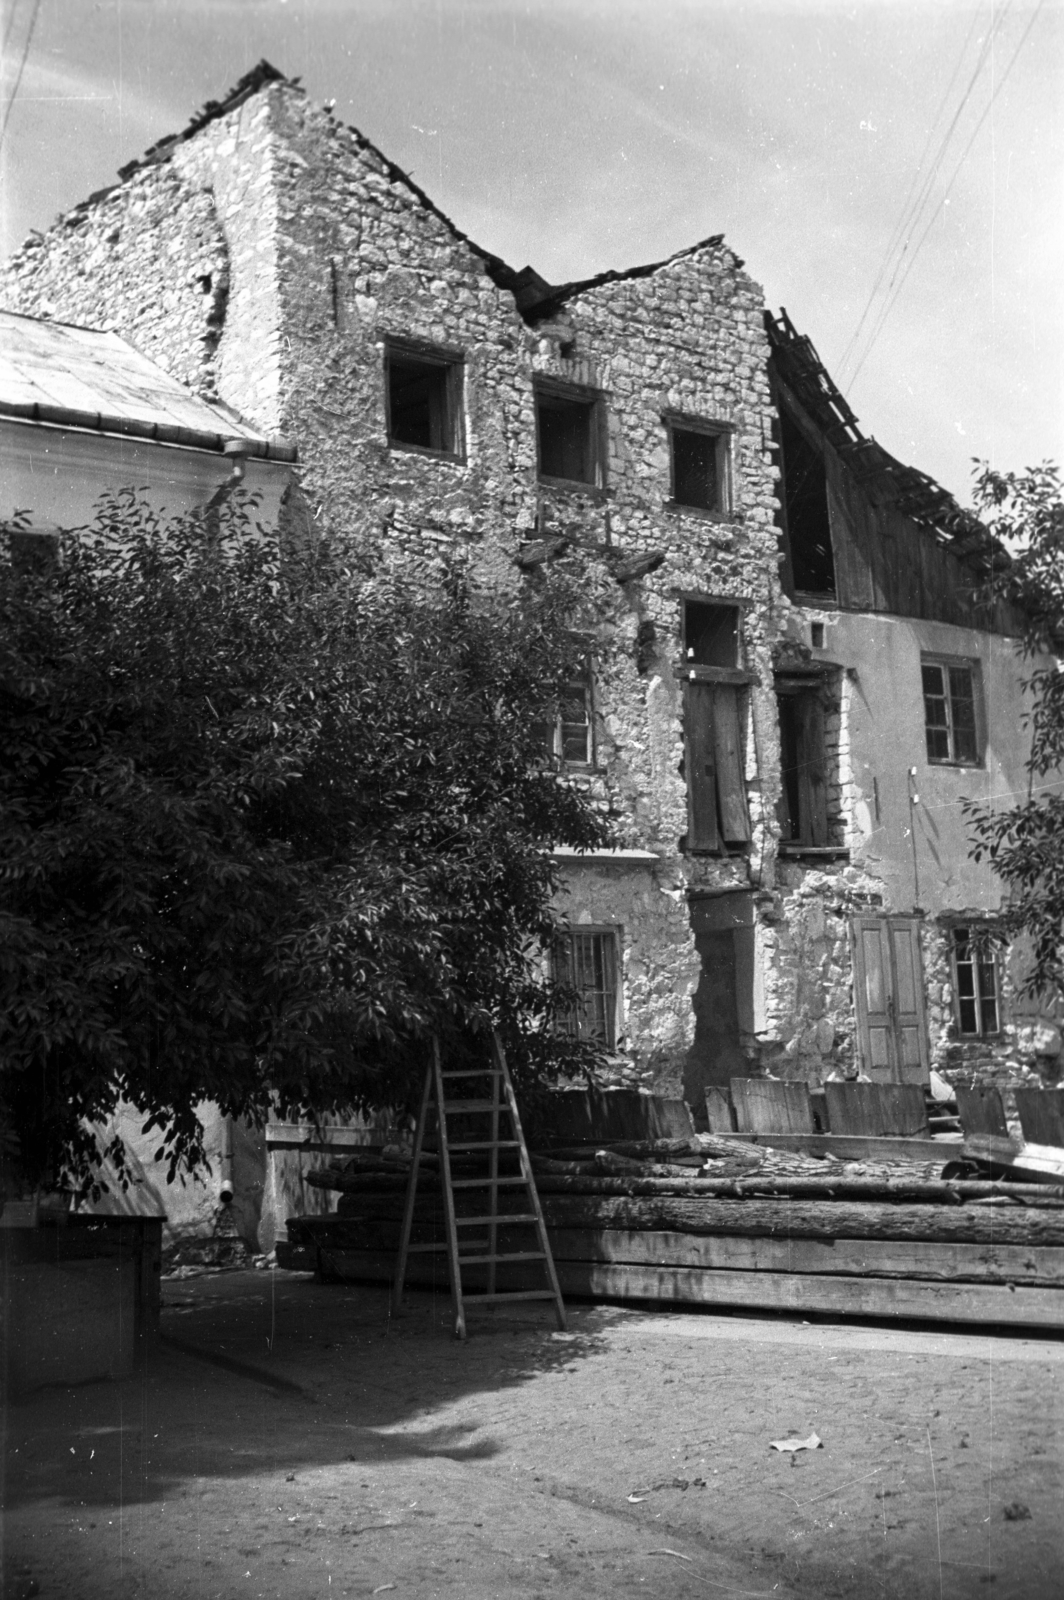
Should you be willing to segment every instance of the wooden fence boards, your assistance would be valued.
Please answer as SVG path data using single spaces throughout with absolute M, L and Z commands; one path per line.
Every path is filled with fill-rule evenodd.
M 971 1087 L 957 1086 L 955 1092 L 964 1136 L 989 1135 L 1002 1138 L 1009 1138 L 1009 1132 L 999 1088 L 993 1086 Z
M 808 1088 L 804 1082 L 791 1082 L 762 1079 L 732 1078 L 731 1083 L 732 1101 L 735 1109 L 738 1132 L 768 1133 L 813 1134 L 814 1124 Z
M 1064 1149 L 1064 1090 L 1028 1089 L 1016 1089 L 1014 1093 L 1017 1109 L 1024 1138 L 1028 1143 Z
M 927 1137 L 929 1132 L 924 1091 L 921 1084 L 844 1082 L 828 1082 L 824 1085 L 830 1129 L 833 1135 Z

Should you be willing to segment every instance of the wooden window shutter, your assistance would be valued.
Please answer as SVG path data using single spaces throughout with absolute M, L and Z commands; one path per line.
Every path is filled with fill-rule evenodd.
M 685 754 L 688 806 L 688 827 L 687 846 L 689 850 L 717 850 L 720 843 L 717 821 L 717 779 L 716 748 L 713 711 L 714 684 L 688 681 L 685 685 L 684 714 Z
M 826 846 L 828 842 L 828 829 L 824 739 L 824 714 L 821 694 L 819 690 L 802 694 L 799 700 L 801 711 L 801 758 L 802 840 L 813 846 Z
M 714 685 L 714 728 L 717 786 L 721 833 L 727 843 L 747 842 L 751 836 L 744 777 L 744 755 L 739 706 L 739 690 L 732 686 Z

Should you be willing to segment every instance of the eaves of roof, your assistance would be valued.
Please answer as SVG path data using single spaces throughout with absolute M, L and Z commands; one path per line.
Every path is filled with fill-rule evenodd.
M 280 441 L 210 432 L 172 424 L 112 416 L 49 404 L 0 401 L 0 418 L 24 424 L 48 425 L 111 436 L 117 436 L 229 455 L 236 454 L 252 458 L 292 464 L 299 460 L 296 447 Z

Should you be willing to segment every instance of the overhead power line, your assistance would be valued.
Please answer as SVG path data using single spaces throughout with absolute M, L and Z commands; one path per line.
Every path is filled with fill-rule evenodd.
M 2 143 L 21 83 L 40 8 L 40 0 L 34 0 L 29 24 L 13 88 L 6 107 L 0 131 L 0 145 Z M 5 33 L 5 46 L 11 30 L 10 24 Z
M 949 82 L 931 125 L 922 153 L 868 300 L 840 361 L 840 373 L 857 348 L 861 331 L 871 311 L 888 270 L 891 274 L 885 293 L 889 295 L 904 261 L 912 235 L 919 223 L 921 214 L 931 196 L 935 180 L 945 157 L 950 142 L 992 50 L 994 41 L 1004 22 L 1009 8 L 1008 3 L 994 21 L 981 46 L 972 74 L 939 144 L 926 175 L 921 180 L 921 172 L 940 117 L 960 71 L 977 17 L 973 17 Z M 898 258 L 890 268 L 896 253 Z
M 854 384 L 880 335 L 887 319 L 900 295 L 931 229 L 945 205 L 974 143 L 1008 78 L 1046 1 L 1039 0 L 1003 74 L 995 86 L 986 106 L 977 121 L 950 178 L 908 259 L 893 294 L 882 307 L 863 354 L 849 381 Z

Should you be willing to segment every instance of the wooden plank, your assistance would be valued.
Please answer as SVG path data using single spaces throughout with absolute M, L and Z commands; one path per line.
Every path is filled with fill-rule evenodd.
M 740 1236 L 695 1236 L 668 1232 L 550 1229 L 555 1260 L 674 1266 L 707 1269 L 862 1275 L 953 1281 L 1030 1283 L 1064 1290 L 1064 1246 L 1035 1249 L 1020 1245 L 949 1243 L 930 1241 L 769 1239 Z
M 961 1282 L 1029 1283 L 1064 1290 L 1064 1246 L 1038 1247 L 1017 1244 L 946 1242 L 935 1240 L 877 1240 L 776 1238 L 735 1235 L 694 1235 L 671 1231 L 559 1228 L 547 1229 L 554 1261 L 607 1262 L 710 1269 L 865 1275 Z M 345 1232 L 345 1238 L 321 1239 L 326 1248 L 364 1251 L 394 1260 L 400 1237 L 399 1223 L 369 1223 Z M 531 1225 L 523 1229 L 499 1228 L 498 1251 L 505 1253 L 530 1248 Z M 413 1242 L 442 1244 L 442 1230 L 426 1229 Z
M 954 1089 L 964 1135 L 988 1134 L 1007 1139 L 1010 1135 L 999 1089 L 994 1086 L 967 1087 L 959 1085 Z
M 685 1268 L 564 1262 L 558 1264 L 563 1293 L 598 1298 L 640 1299 L 793 1313 L 826 1312 L 834 1315 L 1028 1326 L 1058 1329 L 1064 1327 L 1064 1294 L 1059 1290 L 1024 1285 L 1015 1289 L 998 1284 L 958 1284 L 900 1279 L 855 1278 L 797 1274 L 713 1271 Z
M 716 1136 L 734 1143 L 797 1151 L 817 1157 L 833 1156 L 843 1160 L 945 1162 L 956 1158 L 961 1148 L 959 1141 L 937 1141 L 930 1138 L 864 1137 L 830 1134 L 764 1134 L 722 1133 Z
M 718 685 L 715 690 L 713 718 L 715 759 L 722 835 L 726 842 L 742 843 L 752 838 L 747 806 L 744 767 L 744 751 L 739 708 L 738 689 Z
M 1015 1288 L 993 1283 L 948 1283 L 925 1280 L 804 1274 L 558 1260 L 557 1269 L 563 1294 L 598 1299 L 644 1300 L 791 1313 L 797 1316 L 819 1311 L 833 1315 L 994 1324 L 1051 1328 L 1064 1328 L 1064 1295 L 1061 1290 L 1024 1284 Z M 394 1266 L 393 1255 L 324 1249 L 319 1252 L 321 1275 L 325 1280 L 388 1283 Z M 407 1282 L 446 1292 L 446 1270 L 431 1258 L 413 1258 Z M 500 1270 L 500 1280 L 512 1288 L 531 1279 L 531 1274 Z
M 653 1196 L 547 1194 L 541 1182 L 540 1193 L 549 1227 L 605 1228 L 794 1238 L 911 1239 L 984 1244 L 1017 1244 L 1031 1247 L 1064 1245 L 1064 1211 L 1007 1205 L 938 1205 L 744 1198 L 740 1200 Z
M 929 1050 L 919 922 L 912 918 L 891 917 L 889 922 L 893 975 L 894 1028 L 898 1075 L 903 1085 L 922 1086 L 929 1082 Z M 919 1127 L 907 1125 L 867 1131 L 906 1134 L 920 1131 Z M 923 1125 L 926 1129 L 926 1111 Z
M 379 1129 L 332 1126 L 320 1126 L 310 1123 L 267 1124 L 265 1131 L 267 1149 L 296 1149 L 312 1151 L 323 1151 L 335 1149 L 380 1150 L 390 1143 L 398 1142 L 398 1132 Z
M 895 1075 L 895 1050 L 891 998 L 891 967 L 886 918 L 859 915 L 853 918 L 851 927 L 854 974 L 854 993 L 860 1059 L 864 1071 L 873 1079 L 889 1083 Z
M 735 1129 L 735 1119 L 731 1102 L 725 1090 L 711 1086 L 705 1089 L 705 1101 L 709 1132 L 713 1134 L 731 1134 Z
M 716 756 L 713 718 L 715 685 L 687 681 L 684 691 L 685 766 L 688 803 L 688 849 L 698 851 L 714 851 L 718 848 Z
M 916 1083 L 864 1083 L 843 1081 L 824 1084 L 830 1128 L 833 1134 L 869 1137 L 926 1137 L 928 1132 L 927 1112 L 923 1089 Z
M 1064 1148 L 1021 1142 L 991 1134 L 976 1134 L 965 1140 L 962 1149 L 963 1156 L 1006 1170 L 1010 1181 L 1064 1184 Z
M 1017 1088 L 1014 1092 L 1017 1110 L 1026 1143 L 1054 1147 L 1064 1151 L 1064 1090 L 1034 1089 L 1023 1089 Z
M 805 1083 L 757 1079 L 733 1078 L 731 1082 L 731 1098 L 735 1107 L 738 1130 L 743 1132 L 809 1134 L 813 1133 L 813 1120 L 808 1088 Z

